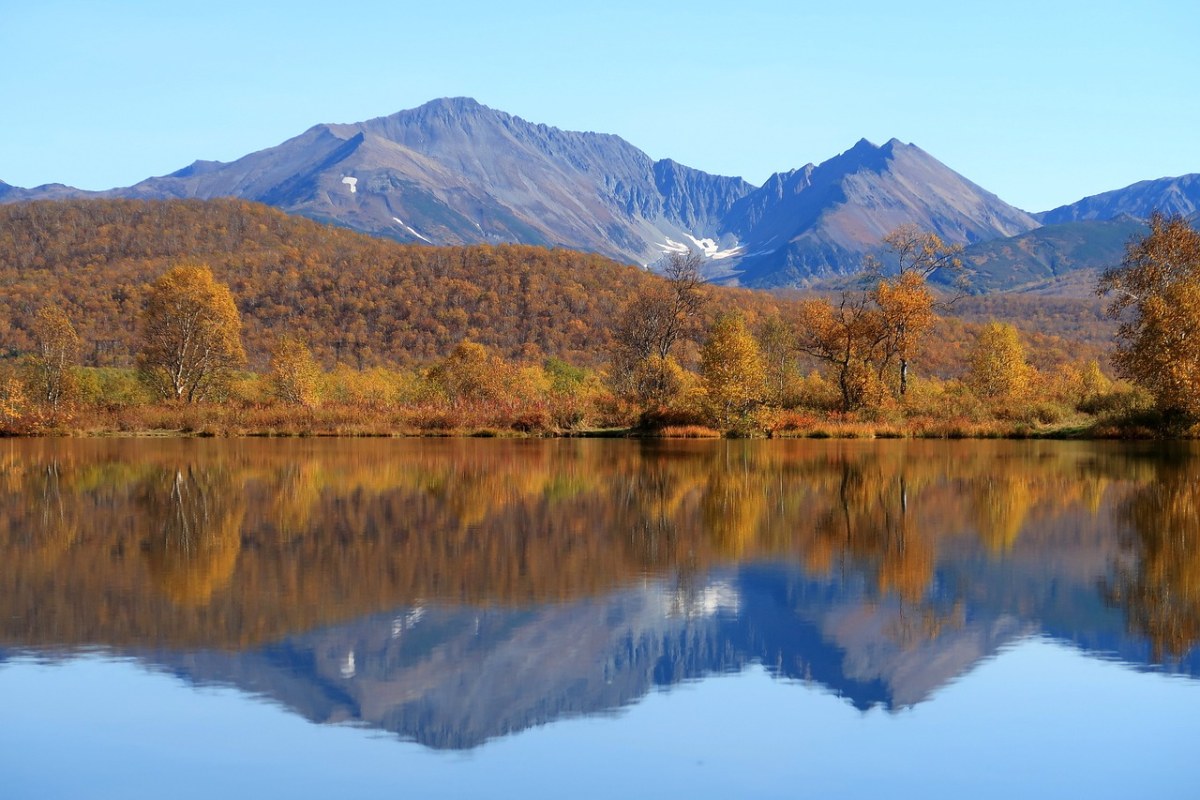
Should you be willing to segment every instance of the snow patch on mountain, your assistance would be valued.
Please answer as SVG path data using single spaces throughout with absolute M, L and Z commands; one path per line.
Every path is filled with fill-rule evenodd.
M 401 220 L 400 218 L 393 216 L 392 219 L 412 235 L 430 244 L 434 244 L 431 240 L 420 234 Z
M 656 247 L 665 254 L 675 253 L 686 254 L 690 249 L 686 244 L 675 241 L 666 236 L 666 243 L 656 243 Z
M 356 186 L 358 179 L 355 177 L 350 176 L 346 176 L 341 179 L 342 183 L 348 186 L 351 193 L 356 193 Z
M 713 239 L 709 238 L 698 239 L 690 234 L 685 234 L 697 248 L 701 251 L 704 256 L 711 258 L 715 253 L 719 251 L 719 246 Z
M 744 248 L 739 245 L 724 250 L 720 249 L 720 245 L 714 240 L 710 238 L 698 238 L 689 233 L 685 233 L 686 238 L 690 240 L 693 246 L 666 237 L 666 243 L 656 243 L 655 246 L 664 254 L 670 254 L 674 253 L 685 254 L 694 249 L 699 251 L 706 258 L 712 260 L 719 260 L 742 255 Z

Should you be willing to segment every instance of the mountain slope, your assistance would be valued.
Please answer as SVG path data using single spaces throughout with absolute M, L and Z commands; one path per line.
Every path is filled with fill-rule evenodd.
M 1200 174 L 1194 174 L 1142 181 L 1123 188 L 1088 197 L 1077 202 L 1034 215 L 1042 222 L 1048 224 L 1085 220 L 1109 220 L 1125 217 L 1146 220 L 1154 210 L 1168 214 L 1178 214 L 1186 218 L 1192 218 L 1200 214 Z
M 954 243 L 974 243 L 1024 233 L 1039 226 L 1036 220 L 962 177 L 914 145 L 892 140 L 880 147 L 863 140 L 844 153 L 817 166 L 773 177 L 760 189 L 735 204 L 728 226 L 742 238 L 747 255 L 741 261 L 741 283 L 761 287 L 802 284 L 818 276 L 858 271 L 864 255 L 876 249 L 884 235 L 902 224 L 913 223 Z
M 1083 270 L 1095 271 L 1118 265 L 1122 260 L 1126 244 L 1133 237 L 1143 235 L 1146 229 L 1142 222 L 1128 218 L 1102 221 L 1079 221 L 1048 225 L 1017 236 L 980 243 L 967 248 L 962 255 L 972 270 L 973 289 L 986 291 L 1007 290 L 1054 279 Z M 1094 293 L 1094 277 L 1087 289 L 1088 296 Z
M 136 346 L 136 321 L 148 284 L 169 267 L 182 261 L 208 263 L 220 280 L 229 283 L 243 316 L 243 337 L 253 363 L 263 366 L 273 337 L 284 331 L 305 337 L 325 365 L 346 362 L 356 366 L 418 362 L 440 357 L 465 337 L 478 341 L 510 357 L 535 359 L 553 355 L 581 364 L 601 362 L 607 356 L 611 321 L 628 300 L 660 279 L 643 270 L 584 253 L 516 245 L 433 248 L 398 243 L 288 215 L 267 206 L 231 200 L 195 201 L 78 200 L 0 205 L 0 335 L 0 356 L 29 350 L 31 315 L 50 297 L 67 311 L 89 348 L 84 358 L 97 364 L 127 364 Z

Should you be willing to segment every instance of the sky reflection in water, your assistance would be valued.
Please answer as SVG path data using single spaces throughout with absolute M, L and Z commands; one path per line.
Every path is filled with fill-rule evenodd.
M 393 787 L 415 796 L 525 795 L 872 796 L 1140 795 L 1185 787 L 1200 774 L 1186 748 L 1200 739 L 1196 596 L 1198 467 L 1193 452 L 1061 443 L 714 443 L 649 446 L 626 442 L 244 443 L 24 442 L 0 445 L 0 693 L 5 707 L 0 759 L 8 796 L 310 796 Z
M 562 797 L 649 796 L 842 796 L 1011 797 L 1016 795 L 1126 797 L 1179 788 L 1196 775 L 1192 749 L 1200 734 L 1200 687 L 1182 678 L 1135 673 L 1117 664 L 1096 661 L 1060 644 L 1028 639 L 940 692 L 932 701 L 894 715 L 877 708 L 863 713 L 822 690 L 773 680 L 760 668 L 652 694 L 615 717 L 576 718 L 523 732 L 463 753 L 402 744 L 363 728 L 311 725 L 274 704 L 248 701 L 245 694 L 226 688 L 195 689 L 172 677 L 95 656 L 53 667 L 23 662 L 0 669 L 0 680 L 22 691 L 9 693 L 1 737 L 7 797 L 99 797 L 326 796 L 390 788 L 417 797 L 511 796 Z

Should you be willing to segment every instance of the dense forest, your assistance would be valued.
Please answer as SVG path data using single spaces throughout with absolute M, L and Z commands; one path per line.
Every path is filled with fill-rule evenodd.
M 356 367 L 427 363 L 444 356 L 464 338 L 492 348 L 504 358 L 535 362 L 552 356 L 577 365 L 595 366 L 607 361 L 615 315 L 633 298 L 660 280 L 643 270 L 577 251 L 516 245 L 449 247 L 405 245 L 286 215 L 268 206 L 234 200 L 184 201 L 87 200 L 2 205 L 0 213 L 0 353 L 15 356 L 34 348 L 29 332 L 37 309 L 49 301 L 62 306 L 84 343 L 83 363 L 92 366 L 130 365 L 137 348 L 137 322 L 150 282 L 179 263 L 203 263 L 230 287 L 242 318 L 244 341 L 251 367 L 266 367 L 272 336 L 286 332 L 306 340 L 325 369 L 343 363 Z M 1033 362 L 1041 366 L 1100 356 L 1113 328 L 1096 311 L 1097 303 L 1016 299 L 999 302 L 962 298 L 963 320 L 948 315 L 926 345 L 926 371 L 946 378 L 962 371 L 976 324 L 995 316 L 1014 323 L 1025 334 Z M 737 308 L 751 325 L 773 313 L 787 313 L 795 298 L 712 286 L 708 315 Z
M 245 343 L 252 365 L 265 365 L 271 334 L 286 331 L 310 341 L 318 359 L 328 366 L 341 362 L 362 366 L 421 362 L 445 355 L 460 339 L 472 339 L 510 356 L 537 360 L 551 354 L 570 361 L 594 362 L 604 346 L 604 326 L 625 299 L 653 279 L 644 272 L 580 252 L 520 246 L 437 248 L 404 245 L 289 216 L 265 206 L 232 200 L 155 202 L 127 201 L 44 202 L 0 206 L 0 343 L 12 354 L 33 346 L 26 334 L 35 311 L 50 298 L 61 303 L 86 343 L 85 364 L 128 365 L 136 348 L 137 321 L 149 282 L 179 263 L 204 263 L 231 288 L 242 316 Z

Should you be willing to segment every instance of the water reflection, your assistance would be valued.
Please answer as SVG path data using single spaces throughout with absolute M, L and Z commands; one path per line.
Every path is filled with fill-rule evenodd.
M 1200 639 L 1200 465 L 1193 459 L 1156 460 L 1154 478 L 1136 488 L 1118 509 L 1118 517 L 1128 526 L 1121 535 L 1123 552 L 1105 585 L 1107 599 L 1125 610 L 1130 630 L 1150 640 L 1153 661 L 1182 658 Z
M 275 699 L 314 721 L 356 720 L 437 747 L 466 747 L 552 719 L 621 707 L 658 687 L 759 662 L 776 676 L 818 684 L 861 708 L 913 706 L 1014 640 L 1044 634 L 1137 666 L 1200 675 L 1200 461 L 1191 447 L 1156 456 L 1148 447 L 1082 443 L 473 441 L 45 441 L 0 442 L 0 652 L 105 647 L 202 682 L 229 683 Z
M 141 482 L 136 498 L 135 518 L 146 525 L 147 532 L 141 544 L 146 555 L 149 574 L 167 597 L 180 605 L 206 605 L 214 591 L 228 584 L 236 565 L 241 547 L 241 529 L 246 507 L 240 486 L 236 486 L 228 470 L 222 467 L 204 468 L 189 464 L 175 469 L 156 469 Z

